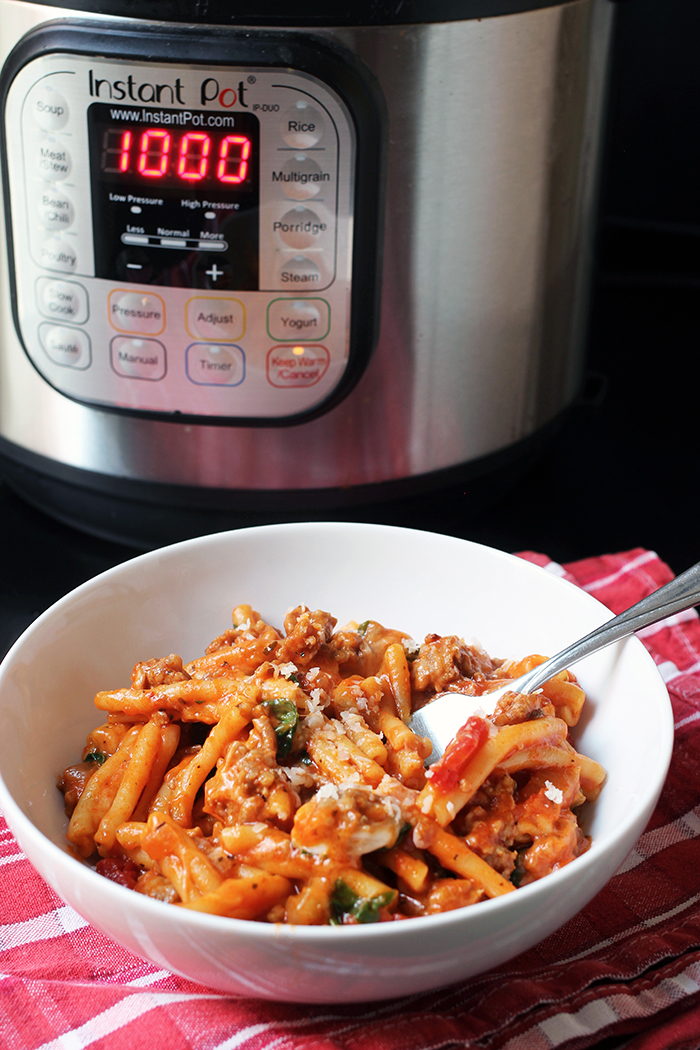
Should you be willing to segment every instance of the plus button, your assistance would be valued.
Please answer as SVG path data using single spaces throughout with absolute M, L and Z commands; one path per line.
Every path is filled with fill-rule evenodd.
M 223 270 L 219 270 L 215 262 L 210 269 L 205 271 L 206 275 L 211 277 L 212 281 L 215 282 L 217 281 L 218 277 L 223 276 L 224 272 Z

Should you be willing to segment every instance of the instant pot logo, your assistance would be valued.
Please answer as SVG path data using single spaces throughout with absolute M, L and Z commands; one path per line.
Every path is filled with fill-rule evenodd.
M 173 83 L 153 83 L 149 81 L 139 81 L 131 74 L 121 80 L 114 80 L 98 77 L 91 68 L 89 74 L 89 93 L 91 97 L 105 100 L 118 101 L 130 100 L 136 102 L 166 105 L 190 105 L 183 96 L 185 86 L 178 76 Z M 217 78 L 207 77 L 200 83 L 199 100 L 203 107 L 215 102 L 222 108 L 230 110 L 236 103 L 245 108 L 249 108 L 245 98 L 248 88 L 241 80 L 236 87 L 220 83 Z

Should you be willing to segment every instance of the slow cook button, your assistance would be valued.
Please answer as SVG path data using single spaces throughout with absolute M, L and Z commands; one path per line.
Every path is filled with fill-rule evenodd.
M 110 324 L 117 330 L 140 334 L 155 335 L 162 333 L 165 327 L 165 305 L 161 297 L 152 293 L 145 293 L 116 289 L 109 294 L 108 304 Z
M 276 387 L 295 388 L 303 388 L 312 386 L 319 382 L 328 369 L 330 357 L 328 350 L 323 346 L 298 345 L 275 346 L 267 354 L 267 378 L 270 384 Z
M 267 319 L 268 333 L 272 339 L 282 340 L 319 339 L 325 338 L 328 333 L 330 325 L 330 306 L 324 299 L 317 298 L 301 299 L 280 299 L 273 300 L 269 305 Z
M 88 316 L 88 298 L 86 290 L 77 283 L 42 277 L 37 282 L 37 301 L 40 312 L 46 317 L 68 321 L 78 324 L 84 323 Z
M 72 167 L 72 161 L 69 153 L 64 143 L 52 136 L 48 136 L 40 142 L 38 160 L 38 169 L 42 178 L 47 181 L 62 181 L 70 175 Z
M 166 373 L 166 349 L 158 340 L 118 336 L 111 341 L 111 362 L 113 370 L 120 376 L 144 380 L 157 381 L 162 379 Z
M 189 380 L 197 385 L 236 386 L 243 382 L 245 375 L 245 355 L 241 348 L 235 345 L 215 345 L 204 343 L 194 343 L 188 347 L 186 355 L 186 371 Z
M 47 269 L 70 273 L 75 271 L 77 264 L 77 253 L 71 245 L 57 236 L 47 238 L 42 244 L 40 252 L 40 261 L 42 266 Z
M 242 338 L 245 328 L 245 308 L 239 300 L 210 297 L 198 297 L 188 300 L 186 307 L 186 327 L 189 335 L 196 339 L 211 341 L 233 341 Z
M 68 105 L 64 96 L 49 83 L 45 81 L 33 91 L 30 98 L 30 110 L 37 125 L 44 130 L 49 132 L 61 130 L 68 123 L 69 114 Z
M 89 337 L 84 331 L 66 326 L 57 326 L 49 324 L 42 324 L 39 328 L 39 337 L 46 354 L 55 364 L 76 369 L 87 369 L 91 363 L 91 346 Z
M 284 243 L 295 249 L 309 248 L 327 228 L 327 224 L 319 219 L 318 214 L 302 205 L 298 205 L 288 211 L 278 220 L 273 221 L 273 232 L 277 233 Z

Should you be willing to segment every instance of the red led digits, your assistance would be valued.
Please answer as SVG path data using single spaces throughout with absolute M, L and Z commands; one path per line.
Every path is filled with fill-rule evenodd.
M 251 148 L 251 142 L 247 137 L 229 135 L 222 140 L 220 148 L 220 158 L 217 168 L 217 178 L 224 183 L 242 183 L 246 178 Z M 234 165 L 238 166 L 233 170 Z
M 208 164 L 208 158 L 211 147 L 211 140 L 207 134 L 195 132 L 187 132 L 180 142 L 177 172 L 180 177 L 193 181 L 198 181 L 206 176 Z
M 160 178 L 167 172 L 171 140 L 169 133 L 164 131 L 150 129 L 141 136 L 140 150 L 137 167 L 139 172 L 145 176 Z

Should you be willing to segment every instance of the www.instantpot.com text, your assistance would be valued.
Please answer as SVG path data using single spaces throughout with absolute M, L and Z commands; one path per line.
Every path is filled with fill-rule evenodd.
M 188 111 L 178 111 L 143 109 L 139 110 L 127 110 L 115 108 L 110 108 L 110 116 L 112 120 L 152 124 L 201 126 L 214 127 L 234 127 L 236 123 L 236 117 L 231 114 L 207 113 Z

